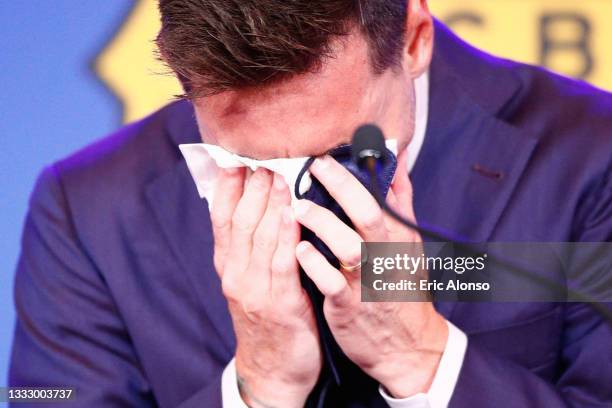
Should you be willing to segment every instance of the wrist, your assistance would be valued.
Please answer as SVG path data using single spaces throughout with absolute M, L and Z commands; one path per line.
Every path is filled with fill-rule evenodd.
M 396 356 L 388 362 L 382 370 L 379 381 L 389 394 L 395 398 L 407 398 L 420 393 L 427 393 L 432 383 L 437 371 L 448 340 L 448 326 L 444 318 L 436 313 L 434 318 L 430 320 L 423 330 L 419 341 L 411 351 Z
M 236 378 L 239 392 L 241 397 L 245 404 L 252 408 L 303 408 L 307 398 L 313 387 L 312 385 L 296 382 L 290 382 L 275 378 L 268 373 L 251 373 L 247 374 L 243 371 L 236 369 Z

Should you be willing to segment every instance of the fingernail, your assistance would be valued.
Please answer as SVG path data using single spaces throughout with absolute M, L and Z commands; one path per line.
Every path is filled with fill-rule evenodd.
M 305 241 L 301 241 L 296 247 L 296 254 L 303 254 L 307 249 L 309 244 Z
M 303 216 L 307 213 L 310 206 L 310 205 L 307 200 L 298 200 L 295 204 L 294 213 L 297 218 L 299 218 Z
M 291 225 L 294 221 L 293 213 L 292 208 L 288 206 L 282 209 L 282 217 L 283 223 L 287 226 Z
M 315 160 L 314 164 L 318 169 L 323 170 L 324 170 L 330 166 L 332 158 L 326 155 L 325 156 L 319 157 Z
M 283 176 L 277 173 L 274 173 L 273 187 L 277 190 L 283 190 L 286 184 L 284 180 Z

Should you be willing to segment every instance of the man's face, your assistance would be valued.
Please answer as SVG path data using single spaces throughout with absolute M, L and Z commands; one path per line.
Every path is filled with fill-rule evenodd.
M 216 144 L 236 154 L 262 160 L 274 158 L 311 156 L 321 154 L 341 144 L 349 142 L 355 129 L 363 123 L 377 123 L 383 130 L 387 138 L 397 139 L 399 149 L 406 147 L 414 130 L 414 96 L 413 79 L 409 74 L 408 66 L 389 70 L 381 74 L 372 73 L 366 41 L 359 35 L 353 34 L 335 42 L 334 58 L 328 59 L 320 71 L 292 77 L 281 83 L 255 89 L 225 92 L 212 96 L 200 98 L 193 102 L 202 139 L 208 143 Z

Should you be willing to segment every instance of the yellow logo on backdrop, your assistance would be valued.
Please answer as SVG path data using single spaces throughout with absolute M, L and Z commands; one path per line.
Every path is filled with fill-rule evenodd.
M 612 90 L 612 52 L 608 43 L 612 38 L 612 26 L 608 23 L 612 15 L 612 1 L 604 0 L 455 0 L 430 0 L 430 6 L 433 14 L 446 23 L 457 33 L 468 42 L 493 54 L 520 61 L 540 65 L 569 76 L 587 80 L 601 87 Z
M 99 75 L 111 88 L 124 104 L 124 121 L 129 122 L 143 117 L 172 100 L 173 96 L 182 93 L 179 84 L 173 75 L 164 75 L 166 68 L 156 60 L 154 40 L 159 29 L 159 17 L 156 0 L 139 0 L 119 31 L 112 41 L 97 59 L 96 66 Z
M 567 75 L 587 80 L 601 87 L 612 90 L 612 52 L 606 42 L 612 38 L 612 24 L 608 23 L 612 15 L 612 1 L 604 0 L 464 0 L 430 0 L 429 4 L 434 15 L 449 25 L 454 31 L 471 44 L 500 56 L 520 61 L 541 65 Z M 99 57 L 96 64 L 100 77 L 107 82 L 124 104 L 124 120 L 130 121 L 140 118 L 170 101 L 173 96 L 182 92 L 174 76 L 161 74 L 166 70 L 155 58 L 153 41 L 160 26 L 156 0 L 139 0 L 117 35 Z

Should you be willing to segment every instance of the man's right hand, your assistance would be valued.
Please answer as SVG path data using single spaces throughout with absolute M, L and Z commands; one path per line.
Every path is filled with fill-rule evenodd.
M 215 243 L 214 262 L 221 279 L 224 294 L 227 298 L 237 340 L 236 366 L 241 396 L 250 407 L 302 407 L 316 382 L 322 366 L 322 357 L 316 325 L 311 303 L 300 283 L 298 265 L 295 255 L 295 249 L 300 239 L 300 228 L 293 216 L 288 187 L 282 177 L 260 168 L 245 180 L 245 168 L 220 170 L 211 211 Z

